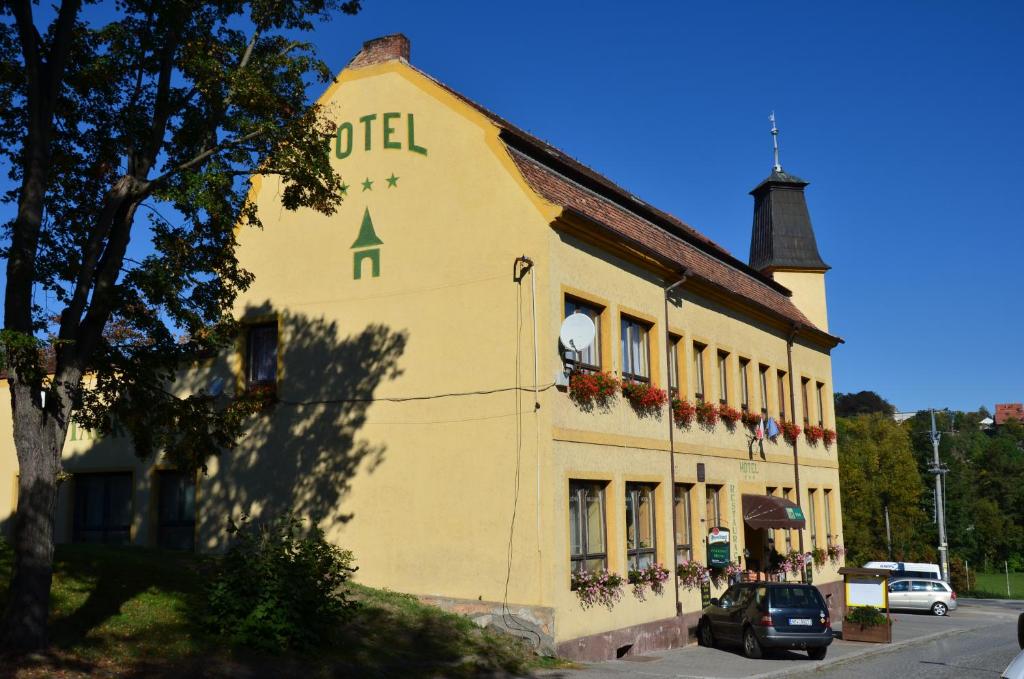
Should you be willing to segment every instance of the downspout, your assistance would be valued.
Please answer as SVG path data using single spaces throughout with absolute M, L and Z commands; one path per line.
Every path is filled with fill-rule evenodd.
M 791 327 L 787 340 L 787 355 L 790 390 L 790 411 L 794 423 L 796 422 L 795 401 L 795 388 L 792 353 L 795 338 L 801 328 L 800 324 L 794 323 Z M 793 450 L 795 489 L 797 506 L 801 507 L 801 494 L 799 468 L 798 445 L 799 437 L 795 437 L 792 444 Z M 799 530 L 798 534 L 800 553 L 804 554 L 804 545 L 803 530 Z
M 671 399 L 669 405 L 668 427 L 669 437 L 670 479 L 671 486 L 670 490 L 672 526 L 672 539 L 671 566 L 676 615 L 682 617 L 682 609 L 678 589 L 678 584 L 675 572 L 678 546 L 677 541 L 677 523 L 674 502 L 676 483 L 674 441 L 674 419 L 672 415 Z M 681 278 L 664 289 L 664 315 L 666 347 L 665 355 L 666 365 L 667 387 L 671 382 L 671 362 L 670 358 L 671 342 L 671 336 L 668 312 L 669 308 L 668 303 L 670 292 L 685 282 L 688 271 L 684 269 L 680 272 Z M 681 394 L 682 385 L 677 384 Z

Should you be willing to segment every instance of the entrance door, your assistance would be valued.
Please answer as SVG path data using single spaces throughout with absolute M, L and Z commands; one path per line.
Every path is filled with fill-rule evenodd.
M 751 571 L 758 572 L 767 570 L 767 562 L 765 559 L 765 553 L 767 540 L 765 535 L 766 531 L 763 529 L 754 529 L 745 525 L 744 528 L 744 554 L 746 555 L 743 564 L 744 569 Z
M 167 549 L 193 551 L 195 547 L 195 480 L 194 475 L 178 471 L 159 471 L 157 475 L 158 494 L 158 546 Z

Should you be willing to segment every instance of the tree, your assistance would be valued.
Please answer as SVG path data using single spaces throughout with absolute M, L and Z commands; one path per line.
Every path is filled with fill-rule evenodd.
M 889 417 L 877 414 L 837 419 L 838 435 L 843 444 L 839 448 L 839 463 L 845 542 L 851 563 L 861 563 L 874 559 L 888 559 L 884 513 L 887 505 L 892 533 L 893 556 L 902 560 L 917 560 L 930 552 L 926 533 L 922 535 L 921 528 L 927 521 L 920 507 L 923 485 L 917 469 L 907 432 Z
M 835 393 L 834 400 L 836 417 L 851 417 L 863 414 L 880 413 L 891 416 L 895 413 L 895 407 L 873 391 L 861 391 L 856 393 Z
M 331 169 L 324 139 L 333 129 L 324 111 L 307 103 L 306 88 L 331 76 L 310 45 L 296 38 L 333 14 L 358 12 L 359 0 L 230 0 L 206 3 L 190 0 L 120 0 L 115 7 L 83 7 L 81 0 L 65 0 L 44 15 L 50 23 L 39 29 L 32 0 L 12 0 L 4 5 L 0 34 L 0 150 L 7 159 L 15 187 L 5 199 L 16 204 L 15 216 L 5 225 L 7 270 L 2 348 L 10 389 L 19 473 L 19 497 L 14 529 L 15 560 L 7 606 L 0 622 L 0 639 L 7 648 L 32 649 L 45 645 L 52 566 L 55 502 L 64 441 L 70 421 L 109 432 L 115 418 L 129 432 L 140 455 L 162 450 L 184 468 L 202 467 L 206 454 L 232 446 L 242 428 L 246 408 L 224 407 L 202 394 L 176 398 L 167 388 L 176 370 L 197 356 L 223 348 L 233 338 L 232 303 L 252 280 L 236 258 L 236 225 L 261 226 L 245 180 L 252 174 L 279 176 L 283 206 L 333 213 L 342 198 L 342 179 Z M 45 294 L 61 308 L 57 319 L 51 321 L 33 293 Z M 132 239 L 148 241 L 147 253 L 138 259 L 127 256 Z

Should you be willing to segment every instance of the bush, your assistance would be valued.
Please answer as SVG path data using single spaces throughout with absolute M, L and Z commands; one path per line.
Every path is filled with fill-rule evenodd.
M 871 606 L 854 606 L 851 610 L 845 617 L 845 621 L 850 623 L 859 624 L 865 627 L 872 627 L 882 625 L 886 623 L 887 619 L 886 615 L 878 608 Z
M 228 530 L 235 542 L 219 566 L 208 591 L 208 625 L 236 643 L 272 651 L 291 649 L 305 650 L 322 643 L 336 626 L 345 620 L 355 604 L 349 600 L 343 586 L 355 570 L 352 553 L 327 542 L 321 529 L 315 525 L 308 531 L 303 530 L 303 521 L 290 512 L 269 523 L 250 523 L 244 515 L 238 525 L 230 518 Z

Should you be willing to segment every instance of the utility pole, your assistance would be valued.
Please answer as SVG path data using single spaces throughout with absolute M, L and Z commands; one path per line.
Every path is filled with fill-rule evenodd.
M 887 499 L 884 508 L 884 512 L 887 542 L 888 558 L 891 562 L 893 557 L 892 548 L 891 530 L 888 506 L 888 502 Z
M 934 456 L 933 464 L 929 470 L 935 474 L 935 487 L 936 513 L 939 535 L 939 544 L 938 548 L 942 578 L 945 582 L 949 583 L 948 548 L 945 523 L 942 483 L 942 476 L 949 470 L 941 465 L 939 454 L 940 435 L 936 429 L 935 411 L 931 408 L 931 434 Z

